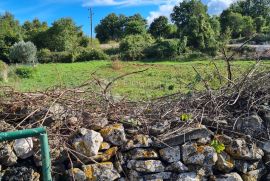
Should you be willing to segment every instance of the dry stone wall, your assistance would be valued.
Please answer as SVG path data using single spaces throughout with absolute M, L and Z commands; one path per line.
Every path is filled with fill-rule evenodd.
M 147 134 L 138 134 L 127 129 L 125 124 L 111 124 L 104 119 L 91 125 L 91 129 L 80 128 L 76 135 L 72 136 L 70 142 L 74 150 L 72 157 L 74 160 L 72 165 L 67 164 L 67 158 L 54 163 L 53 169 L 53 173 L 59 169 L 62 173 L 61 177 L 54 177 L 55 180 L 96 181 L 118 180 L 121 181 L 157 181 L 161 180 L 194 181 L 214 180 L 221 181 L 241 181 L 270 180 L 270 142 L 261 143 L 256 143 L 244 137 L 232 138 L 224 134 L 216 135 L 211 131 L 202 125 L 193 125 L 183 130 L 174 133 L 164 138 L 154 137 Z M 38 173 L 40 164 L 40 158 L 33 153 L 38 144 L 34 138 L 16 140 L 11 143 L 1 143 L 0 149 L 1 177 L 2 180 L 40 180 L 40 174 Z M 225 146 L 224 150 L 218 151 L 212 143 L 214 139 Z M 258 123 L 253 119 L 267 120 L 252 115 L 249 120 Z M 29 166 L 21 166 L 23 162 L 27 162 Z M 77 119 L 73 117 L 71 121 Z M 34 159 L 34 163 L 30 161 Z

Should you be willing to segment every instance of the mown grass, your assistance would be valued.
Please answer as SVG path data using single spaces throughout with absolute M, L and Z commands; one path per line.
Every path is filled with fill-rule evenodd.
M 205 89 L 202 79 L 207 80 L 212 88 L 216 89 L 220 87 L 219 73 L 222 78 L 222 84 L 226 83 L 226 67 L 224 61 L 215 61 L 218 70 L 213 63 L 209 61 L 175 62 L 166 61 L 155 63 L 131 62 L 122 62 L 115 67 L 111 61 L 90 61 L 92 62 L 87 62 L 67 64 L 41 64 L 34 68 L 35 70 L 31 78 L 23 79 L 17 77 L 11 74 L 9 81 L 9 83 L 5 84 L 0 81 L 0 85 L 7 85 L 11 86 L 20 91 L 40 91 L 57 86 L 66 87 L 73 87 L 81 85 L 82 83 L 91 78 L 91 74 L 95 71 L 95 76 L 106 82 L 110 81 L 120 75 L 135 71 L 149 69 L 145 72 L 128 76 L 115 82 L 113 86 L 113 93 L 116 95 L 124 96 L 130 99 L 135 100 L 153 98 L 171 94 L 178 92 L 187 93 L 192 90 L 201 90 Z M 237 78 L 255 64 L 255 62 L 249 61 L 234 61 L 232 68 L 234 79 Z M 258 69 L 262 70 L 270 69 L 270 61 L 263 61 Z M 10 69 L 16 69 L 13 65 Z M 198 75 L 197 70 L 201 76 Z

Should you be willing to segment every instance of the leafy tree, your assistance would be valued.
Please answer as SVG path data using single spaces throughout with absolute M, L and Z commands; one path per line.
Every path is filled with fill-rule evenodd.
M 9 57 L 8 59 L 9 51 L 10 47 L 15 43 L 21 40 L 22 40 L 23 34 L 21 28 L 19 24 L 19 21 L 15 20 L 14 16 L 11 13 L 7 12 L 6 12 L 2 15 L 0 15 L 0 59 L 1 59 L 6 62 L 9 62 Z
M 270 17 L 270 0 L 246 0 L 244 1 L 236 1 L 236 3 L 232 4 L 230 8 L 233 12 L 237 12 L 243 15 L 244 16 L 250 16 L 254 19 L 257 17 L 261 16 L 265 18 L 266 18 Z
M 188 45 L 194 48 L 214 55 L 217 49 L 217 43 L 215 39 L 215 34 L 212 28 L 210 23 L 209 16 L 207 13 L 207 7 L 199 0 L 186 0 L 182 2 L 179 5 L 174 7 L 173 12 L 171 15 L 172 20 L 177 26 L 179 30 L 182 37 L 185 36 L 188 38 Z
M 220 35 L 221 27 L 219 19 L 220 18 L 216 16 L 212 16 L 210 19 L 210 24 L 211 26 L 214 31 L 216 37 L 219 37 Z
M 118 16 L 114 13 L 111 13 L 103 19 L 101 21 L 99 25 L 97 25 L 95 29 L 96 35 L 100 42 L 106 42 L 112 40 L 118 40 L 123 37 L 124 28 L 127 18 L 126 16 L 122 15 Z
M 9 56 L 13 64 L 14 63 L 32 64 L 36 63 L 36 56 L 37 50 L 35 46 L 32 42 L 27 42 L 21 41 L 17 43 L 16 43 L 11 47 Z
M 170 32 L 169 26 L 169 22 L 168 18 L 164 16 L 161 16 L 155 19 L 154 20 L 150 25 L 149 29 L 149 33 L 154 37 L 157 38 L 166 37 L 170 34 L 169 30 Z
M 154 41 L 151 36 L 152 35 L 146 34 L 141 35 L 137 34 L 138 35 L 130 35 L 126 37 L 120 42 L 120 46 L 119 48 L 121 53 L 121 57 L 125 60 L 129 60 L 127 61 L 134 60 L 139 60 L 145 57 L 144 50 L 145 52 L 146 48 L 150 47 Z
M 125 36 L 139 34 L 143 34 L 147 32 L 146 28 L 147 26 L 147 21 L 139 14 L 135 14 L 135 15 L 128 17 L 127 22 L 126 21 L 124 32 Z
M 243 19 L 243 23 L 242 32 L 241 32 L 244 37 L 251 37 L 256 31 L 254 24 L 254 23 L 253 19 L 249 16 L 244 16 Z
M 38 48 L 41 48 L 45 46 L 44 43 L 44 39 L 46 35 L 46 31 L 48 30 L 48 26 L 46 22 L 41 22 L 37 19 L 34 19 L 32 22 L 28 21 L 24 22 L 24 24 L 22 26 L 24 33 L 24 40 L 33 42 Z
M 263 30 L 263 29 L 266 25 L 266 19 L 261 16 L 257 17 L 254 19 L 254 22 L 256 30 L 257 33 L 261 33 Z
M 53 23 L 52 27 L 50 27 L 47 32 L 46 30 L 45 42 L 45 46 L 47 46 L 43 48 L 47 48 L 53 51 L 71 51 L 73 50 L 80 45 L 80 41 L 83 35 L 81 28 L 82 27 L 77 26 L 71 18 L 61 18 Z

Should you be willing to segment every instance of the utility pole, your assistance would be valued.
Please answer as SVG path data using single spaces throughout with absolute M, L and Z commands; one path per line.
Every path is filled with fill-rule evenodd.
M 90 29 L 91 35 L 90 33 L 91 38 L 90 36 L 91 40 L 91 46 L 93 46 L 93 16 L 94 14 L 92 8 L 87 9 L 89 10 L 90 18 L 89 16 L 90 20 Z

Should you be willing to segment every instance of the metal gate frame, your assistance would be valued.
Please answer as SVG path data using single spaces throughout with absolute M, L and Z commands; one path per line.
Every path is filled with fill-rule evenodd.
M 1 132 L 0 135 L 0 142 L 5 141 L 9 141 L 17 139 L 25 138 L 30 137 L 38 137 L 40 141 L 41 146 L 42 164 L 42 169 L 43 181 L 52 181 L 51 172 L 51 165 L 49 149 L 48 138 L 47 132 L 45 127 L 38 127 L 40 128 L 28 129 L 23 130 L 8 132 Z

